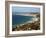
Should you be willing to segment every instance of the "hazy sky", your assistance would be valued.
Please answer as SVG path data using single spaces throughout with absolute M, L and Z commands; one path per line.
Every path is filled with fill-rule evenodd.
M 23 14 L 33 12 L 33 13 L 38 12 L 40 12 L 40 8 L 32 7 L 17 7 L 13 6 L 12 9 L 12 13 L 15 14 Z

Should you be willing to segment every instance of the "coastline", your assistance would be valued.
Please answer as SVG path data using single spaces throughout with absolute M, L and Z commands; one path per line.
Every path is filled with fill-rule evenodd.
M 40 30 L 39 26 L 40 28 L 40 21 L 33 21 L 35 22 L 31 22 L 24 24 L 16 25 L 16 27 L 12 30 L 15 31 L 20 31 L 31 30 Z
M 39 14 L 16 14 L 16 15 L 27 16 L 34 16 L 34 17 L 38 15 Z
M 34 17 L 32 21 L 27 21 L 27 22 L 23 24 L 19 24 L 14 27 L 16 28 L 12 28 L 12 31 L 23 31 L 27 30 L 25 31 L 30 30 L 40 30 L 40 15 L 38 15 L 40 14 L 36 15 L 35 19 Z

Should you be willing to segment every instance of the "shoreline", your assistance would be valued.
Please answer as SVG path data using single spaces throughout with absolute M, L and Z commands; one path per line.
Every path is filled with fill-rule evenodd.
M 27 16 L 37 16 L 39 14 L 16 14 L 16 15 Z
M 38 15 L 31 21 L 33 22 L 29 21 L 25 22 L 27 23 L 16 25 L 15 28 L 12 28 L 12 31 L 20 31 L 31 30 L 40 30 L 40 15 Z
M 31 30 L 40 30 L 40 23 L 36 22 L 32 23 L 28 23 L 23 25 L 17 26 L 16 27 L 11 30 L 13 31 L 20 31 Z
M 31 21 L 26 21 L 28 22 L 21 24 L 19 24 L 15 25 L 17 24 L 13 25 L 13 26 L 17 25 L 15 26 L 20 26 L 30 23 L 35 23 L 33 22 L 38 21 L 38 18 L 33 18 L 33 20 Z M 34 19 L 35 19 L 35 20 L 34 21 Z

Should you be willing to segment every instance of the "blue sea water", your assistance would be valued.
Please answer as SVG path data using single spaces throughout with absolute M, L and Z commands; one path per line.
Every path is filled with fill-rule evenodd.
M 21 24 L 23 24 L 27 22 L 27 21 L 31 21 L 33 17 L 34 16 L 28 16 L 16 15 L 12 15 L 12 25 Z

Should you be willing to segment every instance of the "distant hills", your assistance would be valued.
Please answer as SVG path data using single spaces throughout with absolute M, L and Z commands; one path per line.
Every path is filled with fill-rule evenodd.
M 19 13 L 21 12 L 15 12 L 14 14 L 12 13 L 14 15 L 20 15 L 23 14 L 21 15 L 32 14 L 41 14 L 38 12 L 25 12 Z

